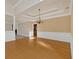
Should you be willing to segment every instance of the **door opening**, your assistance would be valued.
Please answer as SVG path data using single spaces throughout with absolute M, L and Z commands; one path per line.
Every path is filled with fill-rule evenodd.
M 32 25 L 34 26 L 33 29 L 33 34 L 36 39 L 37 37 L 37 24 Z
M 15 35 L 17 35 L 17 29 L 15 29 Z

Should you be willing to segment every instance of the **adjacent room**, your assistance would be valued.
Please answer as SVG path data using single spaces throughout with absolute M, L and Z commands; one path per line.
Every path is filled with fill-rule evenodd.
M 5 0 L 5 4 L 6 8 L 5 13 L 6 11 L 5 16 L 5 48 L 6 54 L 5 52 L 6 59 L 72 59 L 72 48 L 73 42 L 72 44 L 73 38 L 72 39 L 73 35 L 72 30 L 73 25 L 72 12 L 72 0 Z

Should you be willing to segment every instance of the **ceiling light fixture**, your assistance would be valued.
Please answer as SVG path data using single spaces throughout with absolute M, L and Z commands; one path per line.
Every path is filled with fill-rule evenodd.
M 35 22 L 39 24 L 43 21 L 41 21 L 40 13 L 40 9 L 38 9 L 39 13 L 38 17 L 39 15 L 39 20 L 38 20 Z

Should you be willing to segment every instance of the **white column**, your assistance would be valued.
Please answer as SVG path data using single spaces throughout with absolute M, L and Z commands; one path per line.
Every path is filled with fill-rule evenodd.
M 14 38 L 15 36 L 15 16 L 13 16 L 13 26 Z M 15 39 L 16 41 L 16 38 Z
M 13 31 L 15 31 L 15 16 L 13 16 Z

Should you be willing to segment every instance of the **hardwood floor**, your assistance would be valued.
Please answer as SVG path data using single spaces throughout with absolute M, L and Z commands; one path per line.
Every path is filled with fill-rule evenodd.
M 6 59 L 71 59 L 70 48 L 70 44 L 69 43 L 57 41 L 45 39 L 39 38 L 36 40 L 31 40 L 27 38 L 20 38 L 22 39 L 18 39 L 14 41 L 8 42 L 6 42 L 6 49 L 5 47 L 6 53 Z

